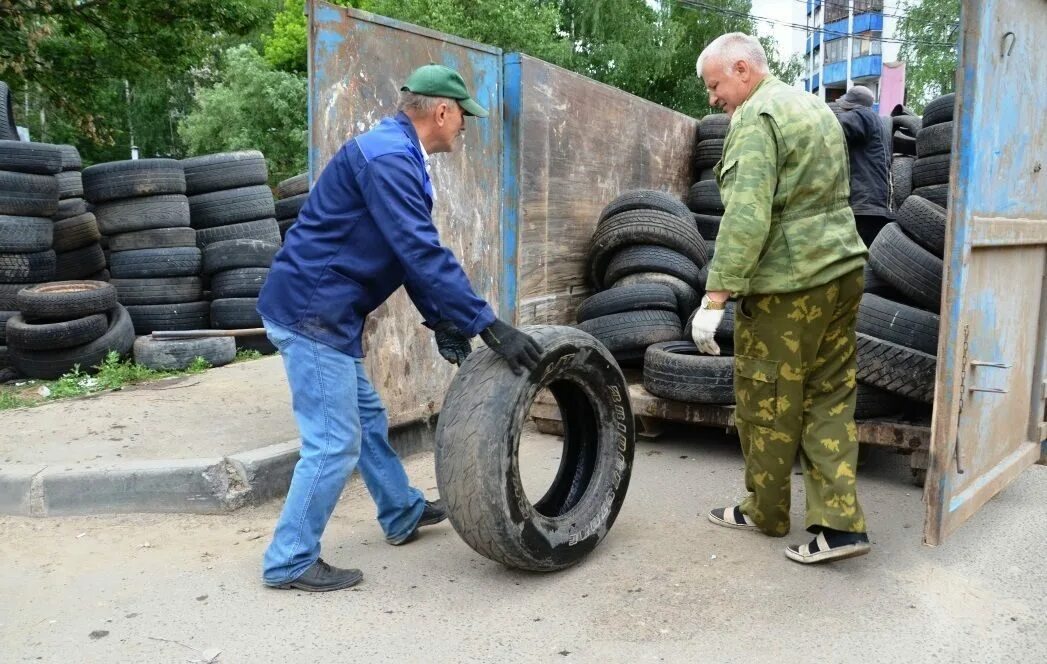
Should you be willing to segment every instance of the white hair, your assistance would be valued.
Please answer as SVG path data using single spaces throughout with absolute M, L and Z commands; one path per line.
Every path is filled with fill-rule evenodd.
M 433 110 L 441 103 L 445 103 L 449 106 L 453 106 L 458 102 L 449 98 L 429 96 L 414 93 L 407 90 L 400 91 L 397 109 L 397 111 L 426 113 Z
M 702 51 L 697 60 L 696 65 L 697 76 L 701 79 L 704 64 L 710 58 L 721 61 L 726 72 L 730 70 L 737 61 L 746 61 L 757 74 L 769 74 L 769 69 L 766 53 L 760 41 L 755 37 L 739 32 L 723 34 L 714 40 Z

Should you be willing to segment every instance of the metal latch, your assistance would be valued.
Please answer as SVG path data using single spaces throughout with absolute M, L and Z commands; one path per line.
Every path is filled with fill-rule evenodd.
M 980 367 L 1006 369 L 1012 368 L 1012 364 L 1006 364 L 998 362 L 990 362 L 975 360 L 970 362 L 971 367 Z M 1008 390 L 996 388 L 972 387 L 968 389 L 971 392 L 981 392 L 997 394 L 1007 394 Z

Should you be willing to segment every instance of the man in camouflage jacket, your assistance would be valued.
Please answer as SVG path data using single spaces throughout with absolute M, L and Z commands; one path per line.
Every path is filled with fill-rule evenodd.
M 790 477 L 797 454 L 801 458 L 806 490 L 806 528 L 817 536 L 808 544 L 787 547 L 785 555 L 801 563 L 819 562 L 865 554 L 869 549 L 864 516 L 856 496 L 857 433 L 854 417 L 856 393 L 856 319 L 862 292 L 866 248 L 857 232 L 849 202 L 849 169 L 844 134 L 830 109 L 813 95 L 794 89 L 769 74 L 765 52 L 757 39 L 738 32 L 716 38 L 699 57 L 696 67 L 709 92 L 710 102 L 732 116 L 722 159 L 715 169 L 725 208 L 701 308 L 694 317 L 692 337 L 701 352 L 720 354 L 713 337 L 728 296 L 738 297 L 735 330 L 736 420 L 745 459 L 745 480 L 749 495 L 737 506 L 711 510 L 709 519 L 719 525 L 784 537 L 790 530 Z

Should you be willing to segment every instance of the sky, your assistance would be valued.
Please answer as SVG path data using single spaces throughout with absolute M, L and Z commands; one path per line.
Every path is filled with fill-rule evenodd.
M 805 21 L 805 4 L 794 0 L 752 0 L 752 7 L 750 14 L 756 17 L 761 17 L 778 21 L 803 25 Z M 802 50 L 804 35 L 802 31 L 781 25 L 772 25 L 764 21 L 759 21 L 758 26 L 761 36 L 774 36 L 778 43 L 780 56 L 785 60 L 792 54 Z

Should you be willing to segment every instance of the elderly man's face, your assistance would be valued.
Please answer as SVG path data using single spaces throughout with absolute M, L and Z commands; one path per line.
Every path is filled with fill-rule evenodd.
M 754 80 L 752 70 L 745 61 L 739 61 L 726 68 L 722 61 L 715 58 L 709 58 L 703 62 L 702 77 L 709 95 L 709 104 L 730 115 L 746 100 L 751 92 Z
M 451 104 L 440 104 L 434 113 L 434 121 L 437 127 L 438 144 L 434 152 L 452 152 L 464 138 L 465 126 L 465 113 L 458 103 Z

